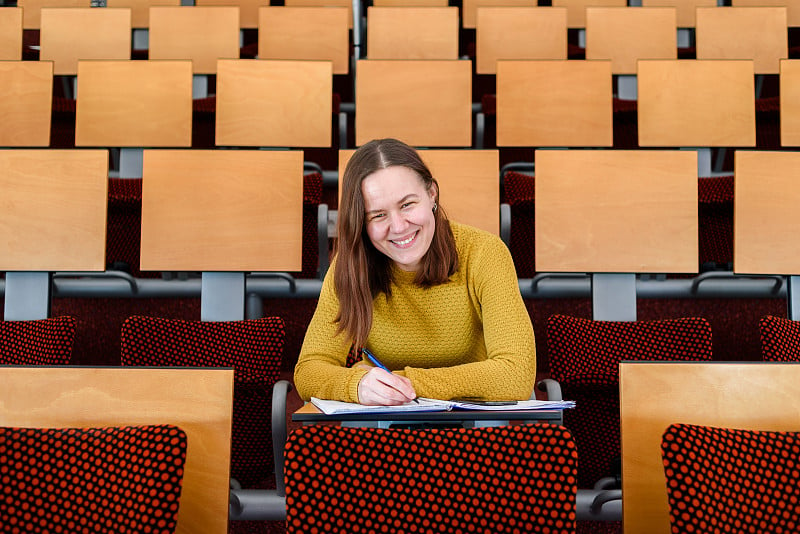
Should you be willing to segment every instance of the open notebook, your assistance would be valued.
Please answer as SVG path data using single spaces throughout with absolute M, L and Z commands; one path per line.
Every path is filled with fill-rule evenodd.
M 409 412 L 429 412 L 461 410 L 500 411 L 552 410 L 572 408 L 576 405 L 574 401 L 551 401 L 533 400 L 517 401 L 512 404 L 489 405 L 458 401 L 453 401 L 419 398 L 415 401 L 395 406 L 370 406 L 331 400 L 325 400 L 312 397 L 310 402 L 326 415 L 354 413 L 386 413 Z

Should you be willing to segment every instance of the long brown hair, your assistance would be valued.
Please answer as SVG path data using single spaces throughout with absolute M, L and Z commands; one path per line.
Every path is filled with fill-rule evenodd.
M 420 267 L 415 276 L 415 283 L 423 287 L 428 287 L 445 283 L 458 267 L 458 258 L 453 235 L 447 216 L 439 201 L 440 194 L 438 184 L 416 150 L 397 139 L 379 139 L 370 141 L 355 151 L 348 162 L 341 183 L 342 190 L 339 204 L 337 228 L 338 232 L 334 285 L 339 301 L 338 332 L 345 332 L 357 348 L 363 346 L 372 326 L 372 306 L 374 298 L 381 293 L 391 297 L 392 271 L 392 260 L 373 246 L 366 232 L 365 207 L 361 186 L 363 180 L 376 171 L 394 166 L 403 166 L 415 172 L 429 192 L 432 187 L 436 189 L 438 208 L 434 210 L 435 229 L 430 247 L 421 260 Z

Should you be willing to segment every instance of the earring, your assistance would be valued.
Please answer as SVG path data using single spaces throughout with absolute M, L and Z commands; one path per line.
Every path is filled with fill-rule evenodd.
M 438 206 L 436 202 L 434 202 L 432 210 L 434 214 L 437 210 Z

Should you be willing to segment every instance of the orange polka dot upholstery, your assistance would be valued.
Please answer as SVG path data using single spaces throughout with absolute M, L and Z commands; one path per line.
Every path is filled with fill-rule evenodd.
M 573 433 L 580 455 L 579 488 L 591 487 L 601 478 L 619 473 L 616 464 L 620 457 L 619 430 L 619 362 L 625 360 L 684 361 L 700 360 L 707 361 L 712 359 L 711 327 L 704 318 L 690 318 L 656 321 L 617 322 L 609 321 L 596 321 L 553 314 L 548 320 L 546 329 L 552 377 L 561 384 L 563 398 L 576 401 L 576 408 L 564 412 L 564 423 Z
M 777 362 L 793 362 L 800 361 L 800 322 L 773 316 L 764 316 L 759 322 L 762 357 L 764 361 Z
M 76 326 L 76 320 L 72 317 L 65 316 L 49 318 L 41 320 L 19 321 L 0 321 L 0 364 L 11 365 L 69 365 L 72 352 Z
M 181 429 L 170 425 L 86 429 L 72 428 L 57 429 L 0 427 L 0 515 L 3 532 L 61 532 L 174 533 L 178 511 L 187 443 L 186 435 Z
M 121 343 L 122 365 L 134 366 L 232 367 L 235 371 L 231 460 L 231 476 L 246 487 L 265 484 L 274 470 L 270 418 L 272 402 L 272 388 L 277 380 L 280 369 L 285 335 L 283 320 L 275 316 L 255 320 L 220 322 L 195 322 L 149 317 L 135 316 L 126 319 L 122 326 Z
M 577 453 L 569 432 L 560 425 L 540 424 L 486 428 L 421 430 L 354 428 L 319 425 L 298 428 L 289 436 L 286 449 L 287 532 L 314 533 L 402 532 L 406 533 L 541 532 L 573 532 L 575 528 L 575 508 Z
M 679 424 L 669 426 L 662 438 L 662 454 L 667 485 L 672 533 L 785 533 L 800 532 L 800 471 L 796 462 L 800 455 L 800 434 L 793 432 L 754 431 Z

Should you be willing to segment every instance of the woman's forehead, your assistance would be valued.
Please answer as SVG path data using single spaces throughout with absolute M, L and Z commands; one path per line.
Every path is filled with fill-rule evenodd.
M 383 200 L 399 200 L 408 195 L 422 195 L 427 191 L 422 178 L 414 171 L 404 166 L 392 166 L 374 172 L 366 177 L 361 183 L 361 187 L 365 202 Z

